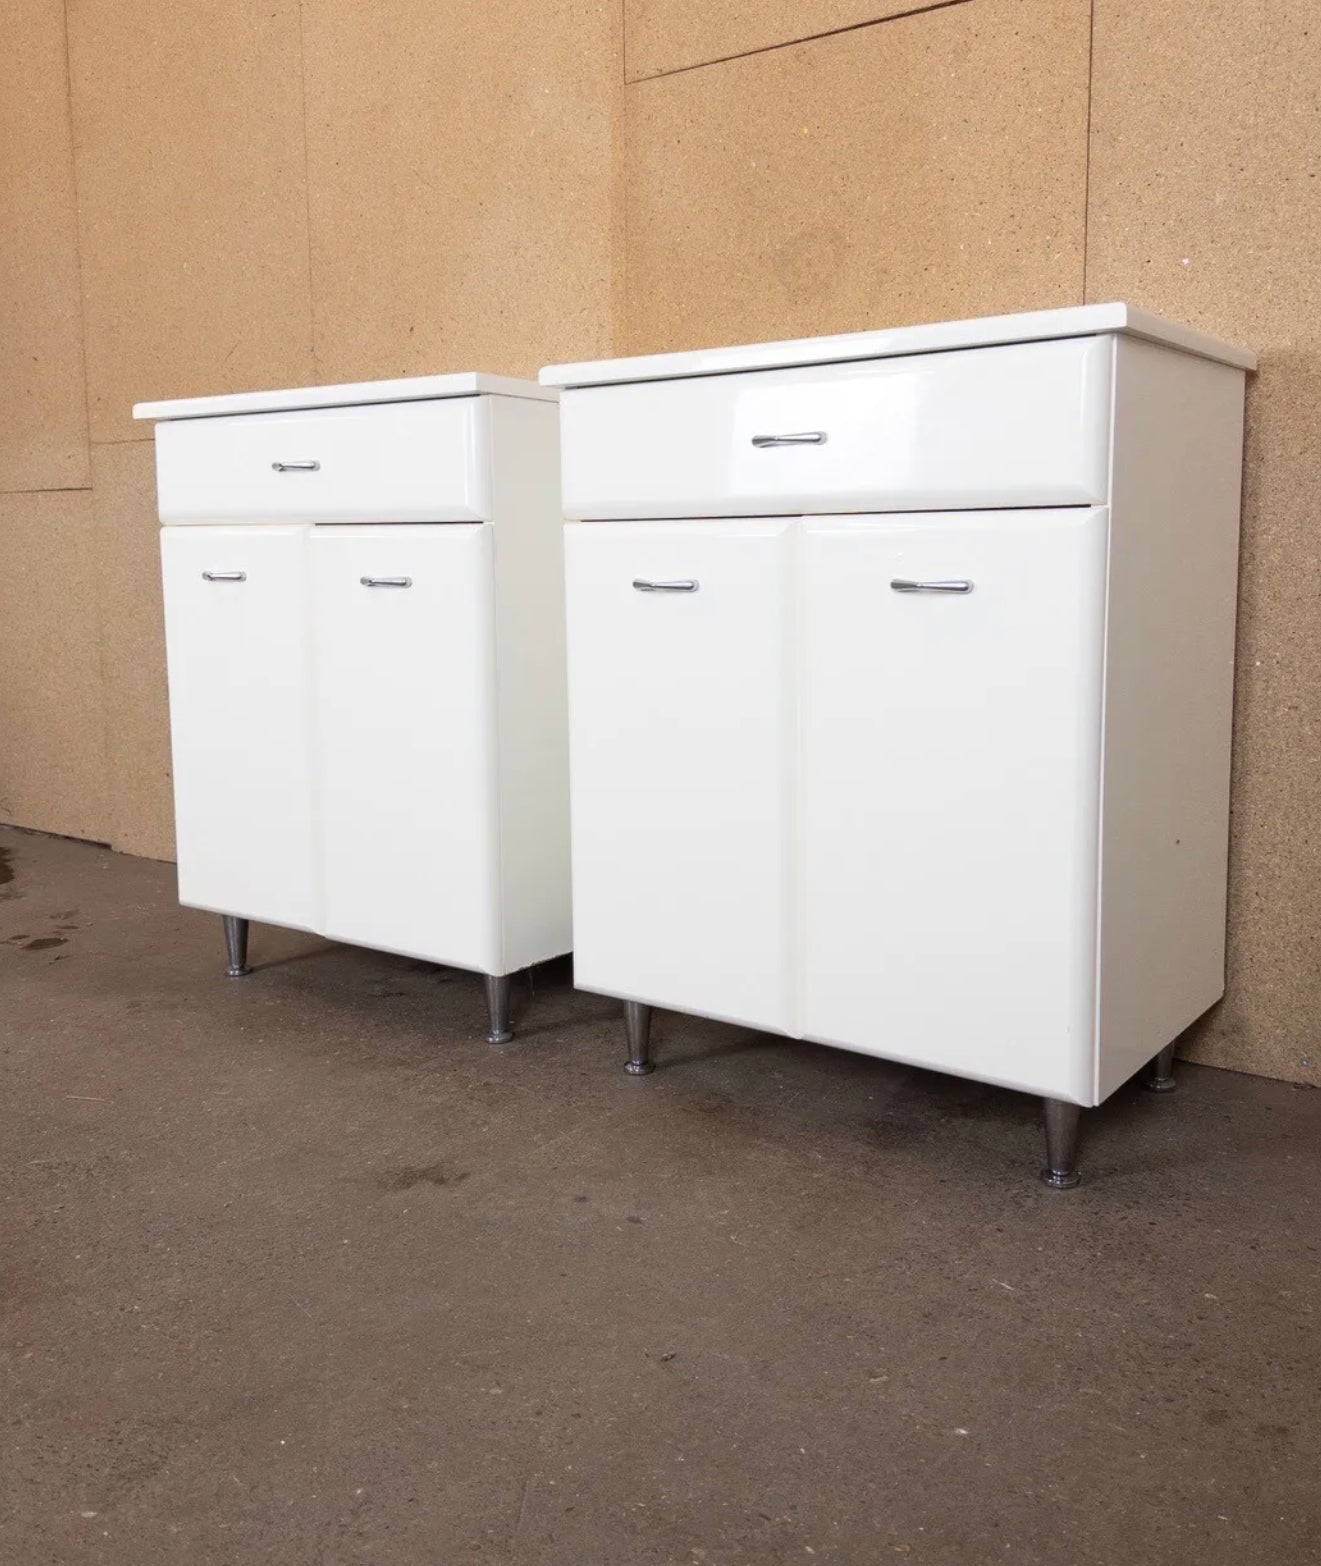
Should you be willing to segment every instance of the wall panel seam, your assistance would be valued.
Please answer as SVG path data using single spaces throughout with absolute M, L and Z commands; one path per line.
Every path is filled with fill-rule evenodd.
M 963 4 L 971 0 L 932 0 L 926 4 L 916 4 L 911 8 L 902 12 L 763 46 L 636 77 L 629 77 L 627 67 L 627 27 L 625 21 L 624 56 L 626 85 L 634 86 L 709 67 L 833 38 Z
M 1083 182 L 1083 207 L 1081 303 L 1085 303 L 1089 300 L 1088 279 L 1091 198 L 1090 193 L 1090 179 L 1092 152 L 1092 117 L 1094 82 L 1094 56 L 1096 0 L 1090 0 L 1089 7 L 1088 55 L 1086 93 L 1085 138 Z
M 69 136 L 69 172 L 72 191 L 74 244 L 78 283 L 79 335 L 79 357 L 81 365 L 82 401 L 84 416 L 84 447 L 86 452 L 88 482 L 86 486 L 69 486 L 79 488 L 91 488 L 91 416 L 87 353 L 88 316 L 83 265 L 82 211 L 79 190 L 76 126 L 73 105 L 71 46 L 68 13 L 68 0 L 63 0 L 62 11 L 65 48 L 65 107 Z
M 308 323 L 308 356 L 313 367 L 317 366 L 317 340 L 315 294 L 313 271 L 313 240 L 311 210 L 311 190 L 307 93 L 304 0 L 298 0 L 300 84 L 303 142 L 302 153 L 305 207 L 305 237 L 306 245 L 309 318 Z
M 51 494 L 90 493 L 93 487 L 90 481 L 84 484 L 10 488 L 0 486 L 0 496 L 13 496 Z
M 618 0 L 619 43 L 622 78 L 617 88 L 613 112 L 612 177 L 610 195 L 613 211 L 610 225 L 612 242 L 618 249 L 611 261 L 616 274 L 611 279 L 611 354 L 624 352 L 631 317 L 628 259 L 628 135 L 627 0 Z

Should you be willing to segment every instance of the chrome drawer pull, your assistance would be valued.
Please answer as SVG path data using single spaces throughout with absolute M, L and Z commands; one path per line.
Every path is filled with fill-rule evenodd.
M 922 581 L 902 579 L 893 579 L 890 584 L 893 591 L 909 593 L 943 593 L 966 594 L 973 590 L 974 584 L 970 579 L 954 579 Z
M 271 465 L 273 470 L 278 473 L 297 471 L 317 471 L 321 468 L 318 460 L 300 460 L 287 462 L 273 461 Z
M 411 587 L 412 583 L 411 577 L 404 576 L 390 577 L 376 577 L 364 576 L 359 579 L 362 586 L 370 588 L 384 587 L 401 588 Z
M 757 435 L 752 437 L 752 445 L 757 448 L 764 448 L 782 446 L 814 444 L 818 445 L 826 443 L 827 435 L 824 430 L 776 435 Z
M 634 579 L 632 585 L 635 590 L 648 593 L 657 592 L 690 593 L 697 591 L 700 583 L 694 579 L 659 581 L 644 579 Z
M 218 572 L 202 571 L 202 579 L 208 582 L 242 582 L 246 580 L 246 573 L 242 571 Z

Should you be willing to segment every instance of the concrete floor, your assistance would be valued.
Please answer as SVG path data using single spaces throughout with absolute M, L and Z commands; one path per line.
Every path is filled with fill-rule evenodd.
M 723 1026 L 660 1016 L 654 1077 L 626 1078 L 616 1004 L 571 990 L 564 964 L 541 973 L 513 1046 L 485 1045 L 480 984 L 471 976 L 254 926 L 251 978 L 225 981 L 218 920 L 176 908 L 172 868 L 61 840 L 1 831 L 0 1036 L 4 1068 L 0 1559 L 12 1566 L 58 1563 L 448 1566 L 460 1561 L 568 1566 L 909 1562 L 931 1566 L 1304 1562 L 1321 1560 L 1317 1213 L 1321 1213 L 1321 1093 L 1185 1066 L 1178 1094 L 1160 1099 L 1130 1087 L 1090 1118 L 1081 1190 L 1064 1196 L 1039 1187 L 1036 1105 L 1024 1097 Z

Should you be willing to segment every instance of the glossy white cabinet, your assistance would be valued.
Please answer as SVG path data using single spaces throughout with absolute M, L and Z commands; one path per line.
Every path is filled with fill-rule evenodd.
M 1118 305 L 838 338 L 561 367 L 542 372 L 562 392 L 575 920 L 577 982 L 627 1002 L 630 1071 L 650 1070 L 650 1007 L 677 1008 L 1028 1091 L 1046 1102 L 1048 1184 L 1075 1184 L 1078 1117 L 1145 1065 L 1156 1087 L 1172 1085 L 1173 1039 L 1223 993 L 1229 766 L 1243 393 L 1252 355 Z
M 246 972 L 247 921 L 257 918 L 485 974 L 493 1042 L 509 1037 L 509 974 L 571 949 L 557 409 L 554 395 L 527 383 L 459 376 L 338 388 L 292 392 L 146 406 L 138 416 L 155 417 L 181 901 L 224 914 L 232 974 Z

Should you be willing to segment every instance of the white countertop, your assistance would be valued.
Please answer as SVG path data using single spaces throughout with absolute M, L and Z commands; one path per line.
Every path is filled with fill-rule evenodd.
M 1246 370 L 1256 369 L 1256 354 L 1121 303 L 1109 303 L 813 338 L 552 366 L 541 370 L 539 380 L 544 387 L 570 388 L 850 361 L 1115 332 L 1166 345 Z
M 135 404 L 132 417 L 139 420 L 163 420 L 465 397 L 485 394 L 540 400 L 556 400 L 557 391 L 531 381 L 476 373 L 458 373 L 326 386 L 221 395 Z

